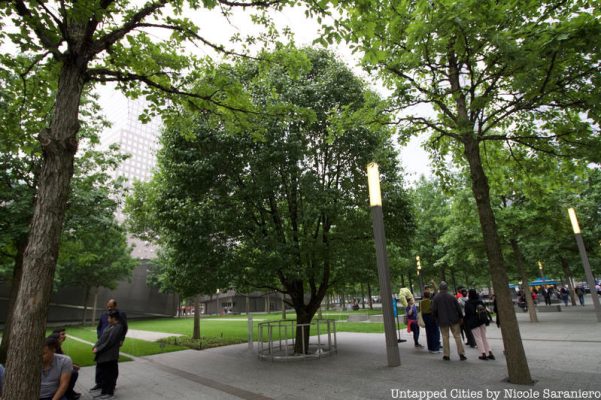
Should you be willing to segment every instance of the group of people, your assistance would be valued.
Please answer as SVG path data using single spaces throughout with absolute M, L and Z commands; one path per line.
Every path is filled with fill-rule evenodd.
M 546 305 L 551 305 L 553 297 L 564 303 L 564 306 L 568 306 L 570 295 L 570 291 L 568 287 L 563 286 L 558 289 L 555 286 L 541 287 L 540 290 L 533 289 L 530 294 L 532 297 L 534 304 L 537 304 L 541 294 L 544 299 Z M 585 289 L 580 285 L 574 289 L 574 293 L 578 299 L 581 306 L 585 306 Z M 524 312 L 527 309 L 526 296 L 521 289 L 518 293 L 518 306 L 524 309 Z
M 460 360 L 466 360 L 462 335 L 465 335 L 466 344 L 473 348 L 477 347 L 481 354 L 478 358 L 482 360 L 495 360 L 486 336 L 486 327 L 491 321 L 489 312 L 475 289 L 459 289 L 454 297 L 448 290 L 448 283 L 441 281 L 437 291 L 431 292 L 429 288 L 425 289 L 418 309 L 411 291 L 406 288 L 400 289 L 399 300 L 405 308 L 407 319 L 407 331 L 412 332 L 415 348 L 424 348 L 419 342 L 420 330 L 420 324 L 425 327 L 427 340 L 427 348 L 430 353 L 441 353 L 440 337 L 442 333 L 442 346 L 443 360 L 450 361 L 450 333 L 453 335 Z
M 119 347 L 123 344 L 127 330 L 127 318 L 125 313 L 117 309 L 117 302 L 112 299 L 107 302 L 106 311 L 101 315 L 97 327 L 97 341 L 92 349 L 96 363 L 95 386 L 90 389 L 94 398 L 101 400 L 113 398 L 118 374 Z M 62 345 L 67 337 L 65 328 L 57 328 L 45 340 L 42 352 L 42 368 L 41 377 L 40 400 L 77 400 L 82 395 L 74 390 L 75 384 L 78 378 L 79 367 L 73 363 L 70 357 L 63 352 Z

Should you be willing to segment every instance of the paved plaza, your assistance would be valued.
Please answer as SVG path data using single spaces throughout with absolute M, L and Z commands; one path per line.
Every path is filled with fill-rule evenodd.
M 487 329 L 493 351 L 497 357 L 497 361 L 480 361 L 476 349 L 466 348 L 467 361 L 459 362 L 452 338 L 451 362 L 443 361 L 441 355 L 414 348 L 408 332 L 401 333 L 407 342 L 399 344 L 402 366 L 395 368 L 387 368 L 384 334 L 338 333 L 338 354 L 325 359 L 289 362 L 260 361 L 255 353 L 250 351 L 247 344 L 236 345 L 199 351 L 190 350 L 139 358 L 132 362 L 121 363 L 116 398 L 122 400 L 156 400 L 160 399 L 199 400 L 245 399 L 250 400 L 301 400 L 326 399 L 339 400 L 419 398 L 419 393 L 411 393 L 406 390 L 430 391 L 444 398 L 466 399 L 559 398 L 587 398 L 583 397 L 566 397 L 566 391 L 592 391 L 601 396 L 601 324 L 597 322 L 591 305 L 583 307 L 566 307 L 562 312 L 538 313 L 540 323 L 530 323 L 527 313 L 518 312 L 522 338 L 535 384 L 531 386 L 520 386 L 507 383 L 500 330 L 493 324 Z M 93 385 L 94 367 L 82 368 L 76 390 L 82 393 L 82 400 L 93 399 L 87 390 Z M 425 344 L 425 331 L 421 340 Z

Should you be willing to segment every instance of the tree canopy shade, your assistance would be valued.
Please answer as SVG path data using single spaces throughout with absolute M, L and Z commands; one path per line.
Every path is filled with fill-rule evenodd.
M 365 167 L 372 159 L 380 162 L 384 179 L 383 188 L 390 240 L 406 245 L 406 234 L 411 227 L 411 218 L 388 129 L 381 116 L 384 105 L 376 95 L 366 90 L 363 83 L 329 53 L 323 50 L 283 48 L 273 53 L 261 55 L 265 62 L 247 61 L 236 64 L 231 70 L 265 113 L 239 135 L 212 123 L 203 113 L 176 115 L 163 134 L 158 170 L 153 186 L 154 217 L 145 220 L 157 222 L 159 243 L 176 241 L 179 258 L 192 260 L 205 271 L 218 268 L 228 272 L 230 284 L 240 290 L 263 288 L 277 290 L 287 295 L 289 304 L 296 309 L 298 324 L 310 323 L 329 287 L 353 271 L 368 267 L 369 262 L 354 257 L 361 251 L 372 253 Z M 303 339 L 297 334 L 297 352 L 304 352 Z M 137 195 L 130 202 L 145 207 Z
M 408 113 L 400 117 L 399 124 L 407 132 L 432 132 L 431 148 L 441 154 L 452 154 L 458 162 L 468 165 L 494 288 L 498 303 L 510 382 L 527 384 L 532 382 L 508 288 L 508 280 L 490 197 L 487 177 L 482 166 L 481 147 L 483 142 L 491 140 L 504 142 L 508 147 L 519 146 L 550 153 L 582 153 L 599 146 L 598 134 L 578 111 L 585 113 L 591 120 L 598 121 L 599 99 L 600 36 L 599 9 L 590 1 L 486 1 L 464 0 L 347 1 L 343 2 L 322 0 L 321 5 L 335 7 L 342 17 L 324 31 L 323 41 L 345 39 L 355 44 L 357 50 L 362 52 L 365 68 L 378 71 L 392 90 L 400 108 L 427 103 L 435 110 L 435 116 Z
M 189 90 L 187 77 L 179 72 L 187 70 L 192 78 L 197 74 L 211 69 L 211 63 L 187 56 L 184 44 L 187 40 L 221 51 L 225 50 L 202 37 L 197 26 L 183 14 L 188 10 L 221 8 L 226 14 L 231 7 L 281 7 L 287 0 L 249 0 L 245 1 L 211 0 L 196 1 L 162 0 L 138 2 L 106 0 L 37 2 L 25 0 L 0 1 L 0 24 L 11 28 L 2 30 L 0 37 L 1 42 L 9 41 L 22 53 L 34 61 L 18 73 L 26 79 L 31 68 L 41 64 L 55 87 L 51 111 L 42 130 L 37 132 L 43 156 L 28 242 L 23 261 L 23 277 L 15 305 L 19 317 L 12 329 L 12 335 L 20 338 L 19 348 L 9 348 L 6 383 L 2 398 L 14 400 L 33 399 L 38 395 L 40 374 L 39 344 L 43 338 L 49 298 L 58 255 L 59 243 L 75 155 L 78 145 L 79 120 L 82 94 L 95 83 L 114 81 L 122 91 L 131 96 L 143 95 L 159 108 L 166 99 L 160 93 L 173 100 L 185 95 L 189 105 L 225 116 L 248 110 L 249 101 L 225 81 L 228 76 L 218 76 L 207 85 Z M 148 29 L 163 29 L 173 34 L 162 41 L 158 36 L 151 38 Z M 245 119 L 242 112 L 237 120 Z

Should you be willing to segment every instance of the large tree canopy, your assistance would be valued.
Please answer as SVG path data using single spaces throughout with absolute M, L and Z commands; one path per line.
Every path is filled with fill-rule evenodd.
M 369 262 L 355 256 L 362 251 L 372 252 L 366 188 L 366 165 L 374 159 L 381 164 L 389 238 L 404 246 L 411 219 L 388 129 L 381 114 L 384 104 L 342 64 L 326 51 L 286 48 L 262 57 L 269 62 L 241 62 L 230 69 L 265 114 L 250 127 L 237 135 L 213 123 L 204 114 L 180 115 L 165 130 L 159 160 L 159 170 L 153 183 L 156 192 L 151 197 L 156 207 L 153 217 L 137 221 L 155 221 L 160 241 L 176 247 L 183 259 L 194 259 L 207 270 L 221 268 L 230 271 L 230 283 L 238 289 L 267 288 L 284 292 L 297 313 L 298 323 L 310 323 L 329 287 L 356 269 L 371 267 Z M 209 256 L 217 249 L 220 257 Z
M 200 73 L 212 72 L 212 62 L 188 55 L 186 41 L 225 53 L 224 47 L 206 39 L 196 24 L 185 16 L 190 10 L 219 9 L 227 15 L 232 7 L 277 8 L 289 2 L 285 0 L 256 0 L 240 1 L 218 0 L 189 1 L 177 0 L 151 0 L 142 2 L 105 0 L 40 2 L 25 0 L 0 1 L 0 42 L 11 42 L 11 47 L 33 61 L 18 73 L 24 80 L 37 64 L 49 73 L 50 86 L 56 88 L 43 129 L 35 133 L 42 147 L 42 159 L 39 175 L 39 182 L 27 245 L 23 259 L 23 276 L 15 304 L 16 312 L 21 316 L 11 329 L 11 335 L 20 338 L 19 348 L 9 348 L 6 382 L 2 397 L 13 400 L 34 399 L 38 395 L 40 374 L 39 347 L 44 334 L 47 310 L 58 254 L 60 237 L 79 138 L 82 94 L 96 83 L 117 82 L 117 87 L 130 96 L 145 95 L 156 111 L 169 99 L 175 100 L 185 96 L 196 109 L 209 110 L 224 117 L 235 115 L 242 121 L 250 103 L 225 77 L 217 74 L 209 84 L 190 90 L 188 83 Z M 165 32 L 171 35 L 153 34 L 151 30 Z
M 598 133 L 579 111 L 585 112 L 591 120 L 598 121 L 599 68 L 601 59 L 599 10 L 588 1 L 541 1 L 409 0 L 401 1 L 359 0 L 342 2 L 321 0 L 323 6 L 333 5 L 341 17 L 324 33 L 323 41 L 347 39 L 362 53 L 366 68 L 378 71 L 392 90 L 400 108 L 427 103 L 434 112 L 430 115 L 407 112 L 401 115 L 399 122 L 407 133 L 432 132 L 431 148 L 440 154 L 452 154 L 457 162 L 468 165 L 491 275 L 503 323 L 501 327 L 507 358 L 508 375 L 511 382 L 529 384 L 531 379 L 509 292 L 507 273 L 490 198 L 489 187 L 481 156 L 481 144 L 489 140 L 505 142 L 509 146 L 525 146 L 538 151 L 565 154 L 569 152 L 584 154 L 599 148 Z

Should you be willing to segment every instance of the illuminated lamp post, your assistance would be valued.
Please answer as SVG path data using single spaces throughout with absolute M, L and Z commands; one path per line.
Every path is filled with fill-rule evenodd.
M 389 367 L 395 367 L 401 365 L 393 314 L 392 303 L 392 293 L 390 283 L 390 277 L 386 247 L 381 196 L 379 171 L 377 163 L 370 163 L 367 167 L 369 193 L 375 245 L 376 252 L 379 283 L 382 302 L 383 318 L 385 335 L 387 359 Z
M 580 254 L 585 272 L 586 279 L 589 286 L 593 304 L 595 310 L 597 321 L 601 323 L 601 306 L 598 295 L 595 289 L 595 280 L 592 273 L 579 225 L 574 208 L 569 208 L 568 212 Z

